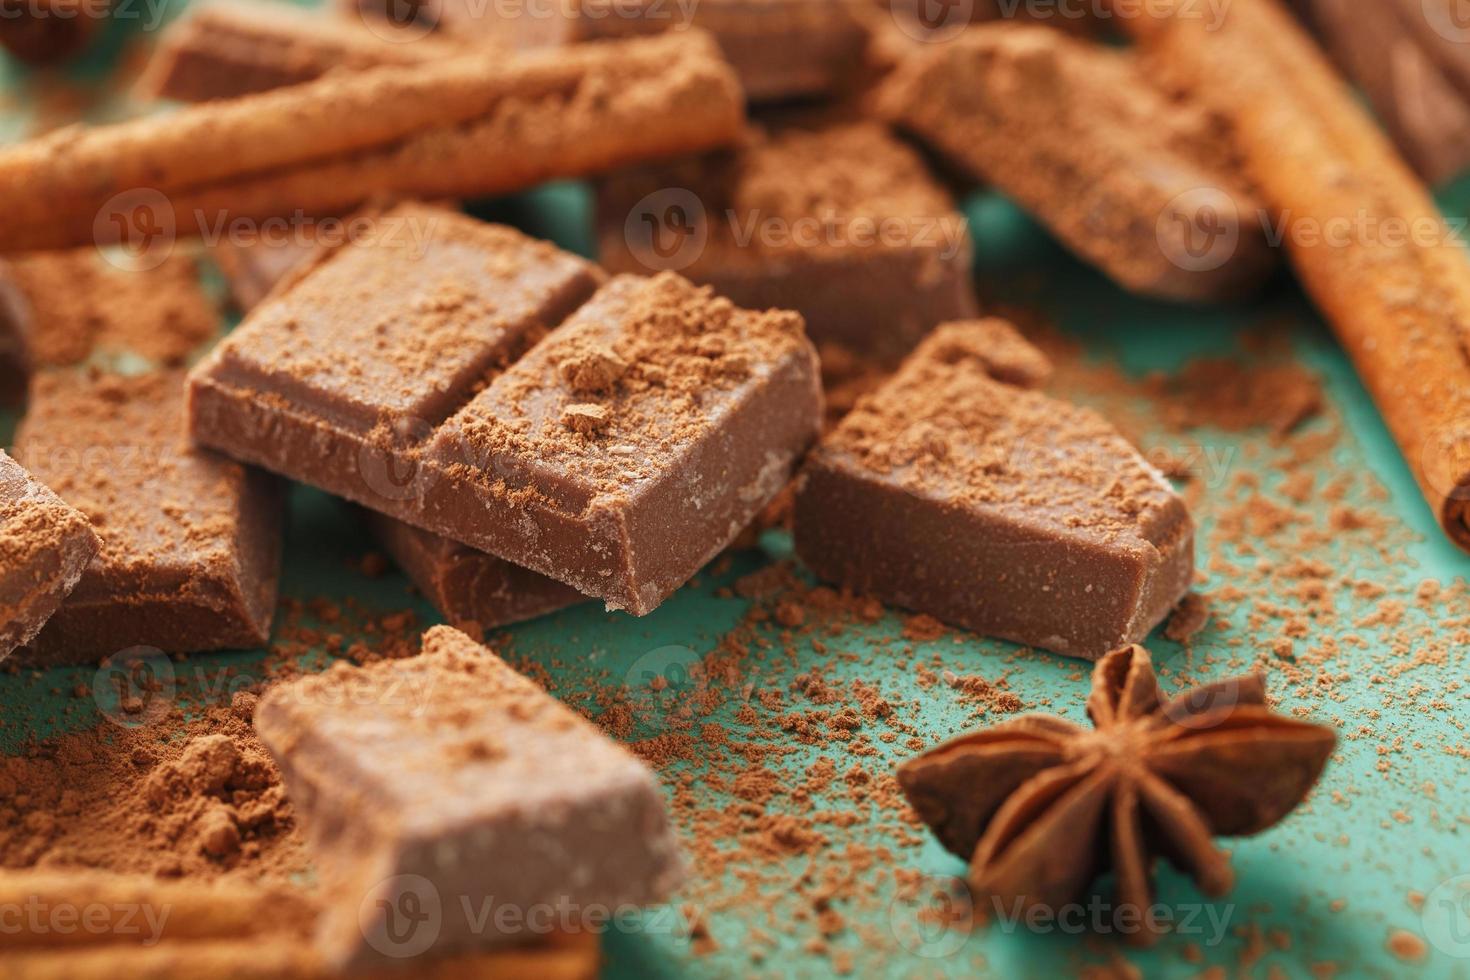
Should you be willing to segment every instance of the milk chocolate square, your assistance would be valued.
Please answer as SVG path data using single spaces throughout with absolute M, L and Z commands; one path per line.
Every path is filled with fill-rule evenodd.
M 426 632 L 421 655 L 357 668 L 339 662 L 326 672 L 275 688 L 263 698 L 255 713 L 255 727 L 280 764 L 288 791 L 310 835 L 327 894 L 333 896 L 319 931 L 319 946 L 332 963 L 354 968 L 412 953 L 438 955 L 517 942 L 563 908 L 579 923 L 586 914 L 663 901 L 682 878 L 681 863 L 654 774 L 634 756 L 463 633 L 442 625 Z M 411 906 L 421 929 L 398 915 Z
M 676 276 L 604 278 L 591 264 L 513 231 L 425 205 L 403 205 L 388 216 L 417 216 L 432 230 L 415 250 L 361 238 L 315 260 L 311 270 L 257 308 L 191 375 L 190 426 L 196 441 L 549 576 L 637 615 L 648 613 L 725 547 L 776 492 L 817 432 L 821 411 L 816 359 L 797 314 L 745 312 Z
M 97 538 L 86 518 L 37 481 L 4 452 L 0 450 L 0 661 L 32 640 L 75 585 L 99 549 Z
M 1045 359 L 1001 320 L 945 324 L 921 344 L 890 381 L 862 401 L 816 448 L 799 479 L 795 520 L 796 551 L 820 577 L 974 631 L 1076 657 L 1096 659 L 1116 647 L 1143 640 L 1190 588 L 1193 570 L 1193 524 L 1182 500 L 1159 473 L 1097 413 L 1059 401 L 1034 389 L 1047 375 Z
M 740 150 L 628 171 L 603 180 L 598 197 L 600 259 L 611 272 L 647 272 L 670 268 L 747 308 L 792 308 L 803 314 L 812 341 L 898 358 L 939 322 L 973 316 L 977 309 L 970 279 L 973 251 L 966 220 L 916 152 L 892 137 L 882 125 L 869 122 L 830 122 L 810 128 L 786 124 L 753 133 Z
M 369 511 L 364 513 L 377 541 L 450 624 L 473 633 L 532 619 L 584 601 L 588 598 L 574 588 L 499 558 L 378 513 Z
M 131 377 L 57 371 L 35 378 L 29 410 L 17 433 L 16 456 L 63 499 L 89 517 L 101 540 L 101 552 L 22 657 L 29 664 L 87 663 L 135 646 L 150 646 L 169 653 L 256 647 L 266 644 L 274 611 L 282 536 L 282 493 L 274 478 L 188 444 L 183 415 L 183 374 L 170 372 Z

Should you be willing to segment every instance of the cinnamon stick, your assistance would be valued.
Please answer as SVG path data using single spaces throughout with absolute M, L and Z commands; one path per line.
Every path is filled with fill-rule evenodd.
M 316 901 L 304 892 L 235 881 L 204 883 L 89 871 L 24 871 L 0 873 L 0 931 L 6 953 L 0 957 L 0 980 L 114 980 L 119 977 L 165 980 L 206 977 L 216 980 L 255 980 L 287 976 L 303 980 L 331 980 L 339 975 L 322 960 L 311 941 L 319 911 Z M 577 980 L 595 975 L 599 958 L 596 935 L 551 934 L 541 943 L 496 952 L 413 962 L 413 976 L 442 980 L 474 977 L 495 980 L 533 975 L 558 980 Z
M 76 128 L 0 151 L 0 211 L 8 220 L 0 250 L 29 250 L 91 243 L 110 230 L 98 214 L 117 193 L 144 188 L 163 195 L 174 210 L 176 235 L 200 234 L 191 218 L 196 207 L 248 218 L 349 206 L 377 193 L 426 193 L 455 197 L 513 190 L 550 177 L 568 177 L 653 156 L 702 150 L 736 139 L 744 122 L 738 83 L 707 35 L 687 32 L 504 58 L 498 54 L 465 55 L 433 64 L 382 67 L 324 77 L 312 82 L 108 127 Z
M 1249 172 L 1276 218 L 1299 277 L 1349 353 L 1442 527 L 1455 543 L 1470 551 L 1470 266 L 1461 237 L 1453 233 L 1428 192 L 1279 0 L 1234 0 L 1219 24 L 1199 17 L 1186 0 L 1172 0 L 1143 17 L 1123 18 L 1160 69 L 1232 119 Z

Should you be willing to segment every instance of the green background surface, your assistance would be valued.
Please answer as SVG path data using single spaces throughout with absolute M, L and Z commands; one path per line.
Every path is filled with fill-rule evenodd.
M 1128 961 L 1152 976 L 1192 976 L 1215 964 L 1229 974 L 1312 976 L 1330 964 L 1343 976 L 1470 976 L 1470 905 L 1458 904 L 1457 878 L 1470 875 L 1470 735 L 1470 668 L 1462 645 L 1435 663 L 1398 674 L 1391 668 L 1407 656 L 1388 632 L 1354 624 L 1376 606 L 1341 588 L 1332 596 L 1337 618 L 1315 626 L 1309 644 L 1329 634 L 1362 636 L 1365 644 L 1336 654 L 1332 698 L 1297 700 L 1272 677 L 1273 693 L 1337 724 L 1344 739 L 1310 805 L 1261 837 L 1231 843 L 1239 885 L 1228 899 L 1203 904 L 1204 912 L 1229 917 L 1223 936 L 1169 937 L 1146 953 L 1127 948 L 1111 937 L 987 929 L 949 933 L 920 922 L 914 904 L 896 893 L 892 874 L 874 875 L 872 895 L 843 904 L 850 927 L 832 939 L 832 948 L 851 952 L 856 972 L 899 976 L 978 975 L 1050 977 Z M 1351 366 L 1289 278 L 1282 275 L 1263 298 L 1230 310 L 1195 310 L 1132 299 L 1077 263 L 1004 201 L 979 194 L 965 204 L 978 245 L 977 278 L 983 295 L 1041 310 L 1099 361 L 1115 362 L 1132 375 L 1171 370 L 1200 355 L 1238 353 L 1241 334 L 1267 323 L 1324 382 L 1331 405 L 1312 426 L 1343 425 L 1329 467 L 1361 477 L 1355 492 L 1380 484 L 1387 496 L 1358 500 L 1394 525 L 1393 544 L 1377 549 L 1348 534 L 1313 554 L 1348 576 L 1409 590 L 1423 578 L 1448 584 L 1465 576 L 1470 560 L 1445 542 Z M 545 665 L 560 696 L 571 699 L 621 678 L 642 685 L 650 669 L 677 675 L 739 622 L 750 603 L 718 594 L 718 588 L 790 551 L 783 534 L 767 534 L 761 553 L 744 553 L 721 574 L 705 574 L 646 619 L 635 619 L 584 606 L 510 630 L 514 655 Z M 650 913 L 647 929 L 606 940 L 610 976 L 829 975 L 833 962 L 802 950 L 812 931 L 797 920 L 760 964 L 749 958 L 748 928 L 772 931 L 767 912 L 731 900 L 707 911 L 717 951 L 701 956 Z M 318 492 L 298 487 L 293 496 L 282 592 L 295 598 L 348 597 L 386 613 L 414 605 L 425 625 L 438 619 L 396 573 L 371 580 L 351 568 L 370 545 L 346 509 Z M 918 650 L 961 674 L 1004 675 L 1024 702 L 1080 720 L 1087 687 L 1086 665 L 984 639 L 947 637 Z M 0 675 L 0 751 L 16 752 L 24 738 L 97 724 L 95 705 L 57 694 L 93 678 L 90 669 Z M 884 649 L 901 633 L 901 618 L 890 615 L 843 643 L 860 656 L 832 667 L 830 676 L 876 680 L 890 699 L 917 704 L 916 724 L 928 742 L 959 732 L 972 723 L 971 709 L 920 688 L 912 670 L 888 670 L 864 648 Z M 1231 625 L 1208 631 L 1188 650 L 1159 638 L 1150 644 L 1167 684 L 1233 674 L 1249 664 L 1260 643 L 1244 602 L 1214 608 Z M 590 255 L 590 197 L 585 187 L 569 183 L 473 209 Z M 1192 444 L 1230 461 L 1231 476 L 1253 471 L 1269 489 L 1282 475 L 1267 433 L 1191 432 Z M 951 890 L 964 865 L 930 841 L 922 849 L 900 851 L 898 861 Z M 195 656 L 179 672 L 209 685 L 230 667 L 249 675 L 261 652 Z M 808 664 L 769 655 L 753 667 L 758 683 L 784 690 Z M 1387 952 L 1386 939 L 1397 928 L 1428 937 L 1429 958 L 1412 967 Z M 1159 900 L 1184 910 L 1202 903 L 1188 881 L 1164 868 Z M 24 133 L 29 104 L 22 96 L 0 118 L 0 136 Z M 884 746 L 866 765 L 881 775 L 911 752 L 900 743 Z M 665 702 L 638 717 L 638 735 L 656 735 L 668 721 Z M 1429 630 L 1453 628 L 1412 605 L 1404 615 Z M 762 871 L 799 878 L 808 862 L 795 858 Z M 1467 184 L 1443 194 L 1449 212 L 1463 215 Z M 1208 504 L 1195 508 L 1204 542 L 1219 513 Z M 740 701 L 729 697 L 709 719 L 729 723 Z M 1246 563 L 1289 560 L 1294 555 L 1224 555 Z M 1154 446 L 1178 436 L 1158 431 L 1142 434 Z M 1226 584 L 1214 573 L 1200 587 L 1207 592 Z M 777 906 L 774 914 L 800 920 L 801 910 Z M 14 417 L 0 419 L 0 434 L 7 442 Z M 1384 745 L 1400 742 L 1384 772 Z M 828 830 L 836 846 L 847 843 L 841 830 Z M 1421 909 L 1408 899 L 1415 892 L 1428 896 Z

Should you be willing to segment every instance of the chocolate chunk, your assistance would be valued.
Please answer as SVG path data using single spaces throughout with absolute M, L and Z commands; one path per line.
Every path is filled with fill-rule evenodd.
M 683 8 L 669 0 L 582 0 L 578 4 L 548 5 L 534 15 L 486 15 L 482 0 L 421 0 L 414 9 L 421 19 L 440 28 L 444 35 L 458 39 L 495 42 L 516 50 L 659 33 L 693 27 L 711 34 L 736 72 L 750 102 L 774 102 L 796 98 L 837 94 L 850 85 L 863 62 L 869 35 L 851 4 L 826 0 L 700 0 Z M 388 0 L 338 0 L 349 9 L 371 11 L 379 16 L 395 10 Z
M 1276 264 L 1260 218 L 1262 207 L 1243 179 L 1225 126 L 1205 112 L 1172 100 L 1156 87 L 1133 53 L 1073 39 L 1045 27 L 1000 23 L 977 26 L 951 42 L 933 45 L 904 63 L 882 87 L 877 101 L 883 116 L 927 142 L 962 173 L 994 185 L 1047 225 L 1065 245 L 1127 288 L 1148 296 L 1191 301 L 1232 300 L 1263 282 Z
M 29 411 L 17 435 L 17 457 L 67 501 L 89 517 L 101 538 L 101 552 L 22 658 L 36 664 L 85 663 L 140 644 L 174 652 L 256 647 L 267 642 L 274 609 L 281 542 L 282 495 L 277 480 L 209 452 L 189 448 L 183 423 L 183 374 L 163 373 L 130 378 L 53 371 L 36 377 Z
M 997 379 L 1035 377 L 998 370 L 996 364 L 1017 364 L 1021 339 L 1000 322 L 943 325 L 921 345 L 887 384 L 862 401 L 816 449 L 799 479 L 795 516 L 797 552 L 819 576 L 974 631 L 1091 660 L 1146 636 L 1189 589 L 1193 570 L 1193 524 L 1183 502 L 1164 479 L 1098 414 Z
M 0 259 L 0 407 L 14 407 L 23 403 L 31 370 L 29 333 L 30 321 L 25 298 L 14 278 L 8 264 Z
M 1437 37 L 1440 44 L 1430 48 L 1392 3 L 1363 4 L 1346 0 L 1310 0 L 1307 6 L 1325 46 L 1345 72 L 1360 85 L 1403 152 L 1426 179 L 1434 183 L 1453 178 L 1470 167 L 1470 104 L 1456 86 L 1454 78 L 1434 57 L 1440 49 L 1450 50 L 1462 46 Z M 1423 10 L 1415 10 L 1415 16 L 1424 17 Z
M 253 236 L 244 239 L 223 241 L 211 248 L 211 254 L 227 281 L 236 306 L 241 312 L 248 312 L 265 299 L 278 282 L 303 263 L 315 251 L 314 232 L 308 230 L 316 225 L 303 226 L 300 239 L 272 241 Z
M 971 277 L 972 247 L 965 219 L 917 154 L 875 123 L 845 121 L 811 129 L 783 126 L 752 136 L 740 151 L 636 169 L 603 181 L 598 206 L 601 262 L 613 272 L 646 272 L 668 267 L 750 309 L 775 307 L 802 312 L 814 343 L 836 342 L 858 351 L 901 357 L 935 324 L 976 314 Z
M 431 232 L 414 253 L 377 238 L 342 246 L 261 306 L 196 369 L 191 379 L 190 424 L 195 440 L 564 582 L 615 607 L 645 615 L 724 548 L 778 490 L 818 429 L 820 405 L 816 360 L 797 314 L 744 312 L 675 276 L 615 278 L 598 288 L 600 270 L 573 256 L 504 228 L 425 205 L 403 205 L 390 215 L 423 219 Z M 576 366 L 605 349 L 628 367 L 603 394 L 583 391 Z M 595 403 L 606 415 L 595 431 L 573 431 L 562 421 L 565 409 Z
M 330 17 L 289 4 L 266 2 L 236 3 L 215 1 L 194 7 L 167 28 L 137 88 L 144 96 L 194 102 L 236 97 L 313 80 L 333 70 L 359 70 L 382 65 L 412 64 L 465 52 L 466 46 L 384 19 L 371 25 L 356 17 Z
M 281 766 L 286 785 L 311 838 L 330 901 L 318 935 L 324 955 L 335 964 L 357 967 L 391 955 L 395 945 L 414 942 L 414 952 L 440 954 L 516 942 L 545 915 L 564 908 L 576 915 L 662 901 L 682 878 L 681 863 L 655 776 L 643 763 L 493 654 L 453 628 L 440 626 L 425 633 L 421 656 L 353 668 L 340 662 L 328 671 L 274 689 L 258 704 L 254 723 Z M 434 927 L 406 940 L 405 923 L 391 916 L 407 903 L 410 899 L 419 914 L 434 911 Z M 519 918 L 482 914 L 487 902 Z
M 98 550 L 98 540 L 86 518 L 38 482 L 4 452 L 0 450 L 0 661 L 33 639 L 66 596 L 73 589 Z
M 488 630 L 544 615 L 587 599 L 577 590 L 514 564 L 369 510 L 365 516 L 376 538 L 419 589 L 452 625 L 469 631 Z

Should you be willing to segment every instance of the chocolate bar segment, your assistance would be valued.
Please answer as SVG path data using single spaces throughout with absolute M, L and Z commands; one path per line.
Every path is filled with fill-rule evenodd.
M 368 25 L 359 18 L 327 16 L 292 5 L 265 1 L 247 3 L 212 1 L 195 7 L 167 28 L 138 86 L 143 96 L 196 102 L 240 96 L 313 80 L 333 70 L 358 70 L 383 65 L 419 63 L 464 52 L 466 47 L 441 35 L 435 36 L 384 19 Z
M 9 264 L 0 259 L 0 408 L 19 406 L 24 400 L 31 371 L 30 317 L 26 299 L 11 273 Z
M 586 600 L 586 596 L 571 587 L 494 556 L 370 510 L 364 514 L 375 538 L 450 624 L 473 634 L 545 615 Z
M 236 241 L 222 241 L 211 248 L 211 255 L 226 279 L 236 307 L 242 312 L 248 312 L 261 302 L 287 274 L 302 264 L 315 250 L 314 233 L 306 230 L 316 225 L 303 226 L 301 238 L 294 240 L 269 241 L 258 236 Z
M 1426 44 L 1401 11 L 1395 11 L 1393 2 L 1367 5 L 1346 0 L 1310 0 L 1306 5 L 1321 39 L 1341 68 L 1361 86 L 1381 120 L 1393 135 L 1397 144 L 1424 178 L 1434 184 L 1457 176 L 1470 167 L 1470 102 L 1456 86 L 1454 77 L 1434 55 L 1462 46 L 1433 35 L 1438 44 Z M 1417 3 L 1411 17 L 1425 17 Z
M 623 172 L 603 180 L 598 197 L 600 259 L 610 271 L 643 273 L 669 267 L 746 307 L 795 309 L 804 315 L 809 336 L 818 344 L 834 342 L 856 351 L 901 357 L 936 323 L 973 316 L 977 310 L 970 280 L 972 250 L 966 220 L 917 154 L 876 123 L 834 121 L 811 128 L 787 124 L 753 134 L 740 150 Z
M 343 246 L 260 307 L 191 375 L 190 424 L 195 440 L 556 579 L 615 607 L 646 614 L 719 552 L 776 492 L 817 431 L 821 409 L 816 360 L 796 314 L 746 312 L 675 276 L 614 278 L 573 313 L 600 280 L 595 266 L 512 231 L 416 204 L 391 212 L 436 219 L 421 252 L 412 256 L 374 239 Z M 520 360 L 541 329 L 566 319 Z
M 979 25 L 949 43 L 932 45 L 906 62 L 883 84 L 877 100 L 881 114 L 926 142 L 963 173 L 997 187 L 1048 226 L 1064 244 L 1126 288 L 1148 296 L 1189 301 L 1231 300 L 1260 285 L 1276 266 L 1261 219 L 1262 207 L 1241 178 L 1226 131 L 1219 121 L 1169 99 L 1155 87 L 1132 53 L 1074 39 L 1044 27 L 998 23 Z
M 543 47 L 683 31 L 692 27 L 710 33 L 736 73 L 750 102 L 768 102 L 837 94 L 850 85 L 862 66 L 869 36 L 855 4 L 841 0 L 704 0 L 682 4 L 668 0 L 583 0 L 575 4 L 527 4 L 504 10 L 477 0 L 426 0 L 415 7 L 422 20 L 450 38 L 500 44 L 511 50 L 524 51 Z M 380 21 L 388 21 L 389 0 L 339 0 L 345 9 Z
M 97 537 L 85 517 L 31 477 L 21 466 L 0 450 L 0 661 L 31 641 L 77 583 L 99 548 Z
M 561 908 L 580 913 L 661 902 L 680 881 L 683 869 L 655 777 L 643 763 L 491 653 L 451 627 L 435 627 L 425 634 L 421 656 L 353 668 L 341 662 L 325 673 L 272 689 L 255 710 L 255 726 L 280 764 L 289 793 L 309 833 L 328 894 L 333 896 L 317 936 L 324 955 L 336 965 L 358 968 L 391 955 L 403 925 L 388 918 L 404 893 L 439 910 L 438 927 L 415 950 L 426 956 L 514 943 L 546 912 Z M 476 916 L 487 900 L 520 913 L 518 919 Z
M 363 515 L 378 542 L 438 610 L 455 626 L 472 632 L 496 628 L 547 614 L 585 600 L 580 591 L 491 555 L 368 509 Z M 213 252 L 242 310 L 250 311 L 292 270 L 303 263 L 315 248 L 309 243 L 255 241 L 220 245 Z
M 220 456 L 188 446 L 183 415 L 183 374 L 175 372 L 129 377 L 51 371 L 35 378 L 29 410 L 17 434 L 16 456 L 37 476 L 94 522 L 102 549 L 70 595 L 21 657 L 26 663 L 46 665 L 90 662 L 140 644 L 174 652 L 257 647 L 267 642 L 274 610 L 281 545 L 282 494 L 277 480 Z
M 1188 590 L 1193 573 L 1193 524 L 1183 502 L 1157 471 L 1098 414 L 1051 398 L 1030 387 L 1045 377 L 1044 360 L 1003 322 L 985 321 L 943 325 L 920 346 L 892 379 L 850 413 L 814 452 L 799 478 L 795 522 L 797 552 L 820 577 L 977 632 L 1089 660 L 1144 638 Z

